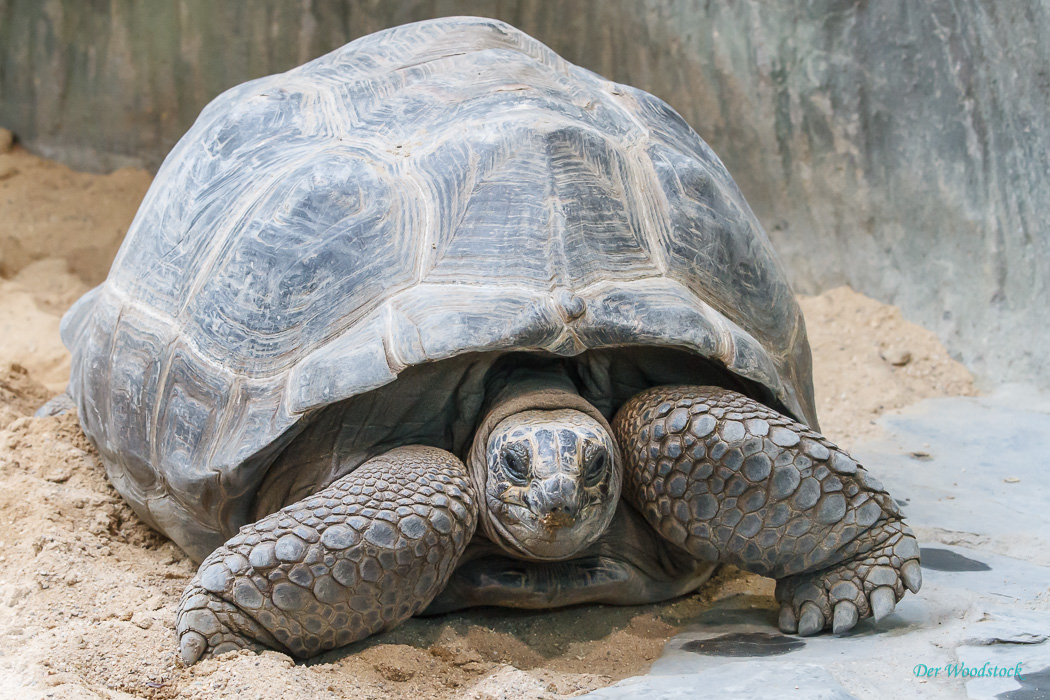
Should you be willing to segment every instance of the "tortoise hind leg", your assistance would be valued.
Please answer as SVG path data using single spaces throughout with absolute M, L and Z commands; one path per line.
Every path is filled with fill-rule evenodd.
M 239 533 L 205 559 L 180 601 L 176 626 L 182 659 L 188 666 L 201 658 L 240 648 L 274 648 L 306 658 L 393 627 L 424 609 L 444 586 L 473 534 L 477 517 L 477 505 L 465 466 L 452 454 L 429 446 L 401 447 L 374 458 L 320 492 L 242 528 Z
M 780 629 L 810 636 L 829 626 L 838 634 L 852 628 L 859 619 L 873 614 L 877 620 L 892 610 L 907 589 L 916 592 L 921 584 L 918 545 L 895 503 L 878 481 L 834 445 L 810 429 L 738 393 L 715 387 L 679 387 L 650 388 L 625 403 L 612 424 L 625 458 L 624 497 L 638 508 L 659 533 L 701 560 L 729 563 L 778 580 L 776 596 L 781 606 Z

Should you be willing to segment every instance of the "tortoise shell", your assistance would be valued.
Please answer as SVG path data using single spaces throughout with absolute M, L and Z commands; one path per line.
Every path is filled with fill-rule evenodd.
M 602 348 L 664 346 L 687 350 L 697 362 L 714 363 L 763 388 L 785 411 L 815 427 L 809 351 L 801 312 L 765 234 L 720 160 L 670 106 L 643 91 L 611 82 L 567 62 L 532 38 L 495 19 L 453 18 L 410 24 L 365 37 L 293 70 L 237 86 L 212 101 L 162 164 L 105 282 L 82 298 L 63 320 L 63 339 L 74 355 L 70 390 L 86 433 L 97 445 L 114 484 L 142 517 L 200 558 L 246 521 L 267 469 L 311 417 L 324 408 L 391 384 L 407 369 L 470 354 L 524 350 L 568 357 Z

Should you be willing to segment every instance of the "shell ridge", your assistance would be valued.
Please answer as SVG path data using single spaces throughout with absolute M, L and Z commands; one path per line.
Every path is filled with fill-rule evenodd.
M 633 158 L 635 167 L 632 172 L 628 172 L 627 184 L 637 184 L 626 188 L 637 207 L 628 207 L 636 221 L 636 229 L 639 233 L 646 256 L 655 268 L 665 275 L 669 267 L 661 241 L 667 240 L 670 223 L 668 215 L 669 206 L 651 161 L 642 151 L 632 150 L 627 153 Z
M 550 290 L 560 287 L 572 287 L 567 271 L 570 265 L 565 248 L 565 235 L 572 235 L 568 229 L 559 189 L 558 174 L 555 167 L 555 162 L 551 152 L 553 145 L 549 138 L 544 143 L 546 155 L 544 164 L 546 177 L 544 185 L 545 205 L 547 217 L 546 228 L 547 235 L 544 248 Z
M 433 263 L 431 251 L 436 251 L 439 234 L 439 224 L 440 218 L 436 210 L 436 203 L 438 196 L 425 196 L 428 192 L 435 195 L 439 193 L 432 180 L 419 171 L 413 158 L 405 158 L 405 163 L 397 165 L 400 176 L 400 181 L 412 189 L 416 196 L 403 198 L 406 212 L 410 209 L 409 203 L 416 212 L 421 241 L 412 252 L 414 258 L 412 266 L 412 284 L 417 284 L 424 279 Z
M 389 302 L 382 307 L 383 322 L 379 333 L 385 357 L 390 370 L 394 375 L 398 374 L 409 365 L 399 356 L 396 337 L 397 324 L 394 318 L 395 311 Z

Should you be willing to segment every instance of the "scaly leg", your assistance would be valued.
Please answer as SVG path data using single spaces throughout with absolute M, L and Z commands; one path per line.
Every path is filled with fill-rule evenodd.
M 205 657 L 240 648 L 274 648 L 306 658 L 393 627 L 424 609 L 445 585 L 474 531 L 478 507 L 466 468 L 456 456 L 434 447 L 401 447 L 374 458 L 320 492 L 242 528 L 238 534 L 204 560 L 181 600 L 176 623 L 182 659 L 187 665 Z
M 881 620 L 903 596 L 905 587 L 916 593 L 921 585 L 918 545 L 895 503 L 874 477 L 836 446 L 808 428 L 740 394 L 717 387 L 682 386 L 653 388 L 634 397 L 619 410 L 612 426 L 625 457 L 624 495 L 660 534 L 701 560 L 728 563 L 778 579 L 776 594 L 781 607 L 781 630 L 810 636 L 829 626 L 841 634 L 869 615 Z

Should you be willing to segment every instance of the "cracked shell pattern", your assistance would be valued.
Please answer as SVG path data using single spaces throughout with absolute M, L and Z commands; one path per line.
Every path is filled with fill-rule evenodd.
M 664 537 L 703 560 L 730 563 L 777 579 L 825 567 L 875 547 L 874 525 L 901 520 L 898 507 L 879 482 L 833 443 L 798 422 L 740 394 L 717 387 L 657 387 L 636 395 L 621 408 L 612 424 L 625 458 L 624 495 Z
M 451 453 L 432 447 L 412 446 L 395 449 L 372 459 L 322 491 L 242 528 L 240 532 L 206 558 L 181 599 L 176 626 L 185 663 L 238 648 L 268 646 L 305 658 L 391 628 L 425 608 L 446 583 L 474 531 L 477 518 L 476 496 L 464 464 Z

